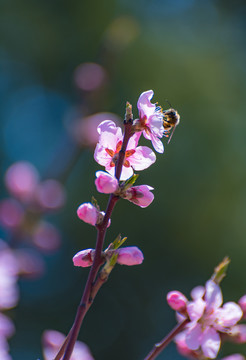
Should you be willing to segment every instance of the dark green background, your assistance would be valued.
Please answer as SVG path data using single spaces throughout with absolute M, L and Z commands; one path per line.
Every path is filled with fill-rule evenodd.
M 162 338 L 175 324 L 174 312 L 168 308 L 165 298 L 167 291 L 178 289 L 187 295 L 194 286 L 205 283 L 212 273 L 214 267 L 227 254 L 232 260 L 227 277 L 223 282 L 224 299 L 237 301 L 246 291 L 246 240 L 246 141 L 245 101 L 246 81 L 246 1 L 148 0 L 131 1 L 119 0 L 74 0 L 70 1 L 46 0 L 0 0 L 0 104 L 1 128 L 0 149 L 2 174 L 13 161 L 30 160 L 43 175 L 55 155 L 62 162 L 69 148 L 61 145 L 65 135 L 66 117 L 73 107 L 89 102 L 90 111 L 111 111 L 123 117 L 125 102 L 130 100 L 137 118 L 136 100 L 142 91 L 153 89 L 155 93 L 154 100 L 167 109 L 166 98 L 179 112 L 182 119 L 169 146 L 165 143 L 165 155 L 157 154 L 157 162 L 139 176 L 138 184 L 149 184 L 155 188 L 155 200 L 149 208 L 142 209 L 124 200 L 117 204 L 107 236 L 107 244 L 119 233 L 128 237 L 128 245 L 135 245 L 141 248 L 145 256 L 143 265 L 136 267 L 116 267 L 109 281 L 101 290 L 85 320 L 80 336 L 90 347 L 96 360 L 142 360 L 154 343 Z M 104 209 L 107 196 L 97 194 L 94 184 L 94 173 L 101 167 L 93 161 L 93 151 L 85 149 L 66 181 L 68 200 L 64 210 L 49 219 L 58 225 L 63 235 L 63 246 L 55 256 L 46 256 L 47 272 L 43 278 L 35 282 L 20 281 L 21 299 L 18 307 L 10 312 L 16 324 L 17 334 L 10 340 L 11 352 L 14 360 L 28 360 L 41 358 L 40 336 L 43 331 L 49 328 L 67 333 L 72 323 L 88 270 L 73 267 L 71 257 L 80 249 L 94 246 L 96 231 L 76 218 L 76 209 L 79 204 L 90 200 L 95 195 Z M 108 73 L 108 81 L 102 91 L 87 97 L 76 88 L 73 79 L 75 69 L 80 63 L 92 61 L 103 65 Z M 158 358 L 177 360 L 181 358 L 172 344 Z M 223 356 L 234 351 L 245 354 L 246 348 L 229 346 L 224 348 Z M 2 197 L 7 195 L 3 188 Z

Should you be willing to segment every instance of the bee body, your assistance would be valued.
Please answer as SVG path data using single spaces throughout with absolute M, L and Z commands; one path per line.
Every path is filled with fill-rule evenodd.
M 164 111 L 163 112 L 163 125 L 166 132 L 166 134 L 170 134 L 170 136 L 168 142 L 169 143 L 172 137 L 174 131 L 177 125 L 179 124 L 180 120 L 180 116 L 176 110 L 172 108 L 169 109 Z M 171 134 L 170 132 L 172 130 Z

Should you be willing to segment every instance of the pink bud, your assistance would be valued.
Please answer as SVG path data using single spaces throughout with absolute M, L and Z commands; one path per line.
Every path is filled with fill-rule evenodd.
M 107 194 L 112 193 L 116 191 L 118 187 L 118 180 L 114 177 L 108 173 L 103 171 L 97 171 L 96 174 L 97 179 L 95 180 L 95 184 L 98 192 Z
M 96 207 L 94 206 L 90 203 L 82 203 L 77 210 L 77 214 L 79 218 L 85 222 L 90 224 L 94 226 L 96 225 L 99 213 Z
M 127 266 L 137 265 L 142 263 L 144 259 L 144 258 L 142 251 L 137 247 L 133 246 L 131 247 L 126 247 L 120 248 L 117 250 L 118 256 L 117 262 L 122 265 L 129 265 Z
M 37 171 L 33 165 L 27 162 L 18 162 L 9 167 L 6 173 L 5 178 L 5 182 L 6 186 L 10 192 L 12 194 L 20 199 L 25 201 L 29 201 L 32 197 L 36 187 L 38 183 L 38 175 Z
M 143 208 L 144 208 L 150 205 L 154 198 L 154 196 L 152 192 L 149 190 L 153 190 L 153 188 L 147 185 L 141 185 L 139 186 L 134 186 L 126 190 L 125 197 L 126 199 Z
M 74 266 L 87 267 L 91 266 L 93 262 L 93 258 L 95 250 L 93 249 L 84 249 L 77 253 L 73 258 L 73 260 Z
M 238 303 L 241 308 L 243 312 L 243 318 L 246 319 L 246 295 L 242 296 L 239 300 Z
M 179 312 L 183 312 L 186 310 L 186 306 L 188 301 L 187 299 L 181 292 L 177 291 L 172 291 L 167 294 L 167 301 L 169 306 L 174 310 Z

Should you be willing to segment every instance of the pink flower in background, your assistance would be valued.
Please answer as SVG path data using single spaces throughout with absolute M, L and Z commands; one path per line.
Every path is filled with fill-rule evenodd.
M 32 235 L 32 242 L 37 248 L 43 252 L 48 253 L 54 252 L 55 251 L 60 247 L 61 243 L 61 235 L 58 229 L 53 225 L 52 224 L 45 221 L 39 221 L 39 223 L 34 227 Z
M 5 199 L 0 202 L 0 222 L 5 228 L 10 229 L 14 229 L 18 227 L 22 224 L 24 218 L 25 212 L 25 211 L 21 205 L 18 201 L 12 198 L 7 198 L 9 199 Z
M 200 292 L 200 296 L 196 293 L 197 297 L 187 305 L 187 312 L 191 321 L 187 326 L 186 337 L 186 343 L 189 349 L 194 350 L 201 348 L 204 356 L 212 359 L 216 358 L 220 348 L 221 341 L 219 332 L 228 333 L 233 326 L 242 318 L 242 310 L 235 302 L 228 302 L 221 307 L 222 303 L 222 294 L 219 286 L 210 279 L 206 284 L 204 292 Z
M 52 179 L 48 179 L 39 183 L 36 190 L 35 195 L 36 200 L 40 206 L 44 209 L 49 210 L 53 210 L 61 208 L 64 205 L 65 201 L 65 192 L 63 186 L 56 180 Z
M 106 120 L 110 120 L 119 125 L 121 123 L 121 119 L 116 114 L 103 112 L 93 114 L 89 116 L 85 117 L 77 110 L 69 116 L 72 118 L 69 122 L 68 120 L 69 125 L 67 130 L 71 133 L 72 136 L 75 140 L 78 145 L 84 147 L 95 147 L 99 139 L 99 134 L 97 128 L 99 124 Z
M 31 164 L 27 162 L 23 161 L 24 162 L 19 162 L 15 163 L 9 167 L 5 175 L 5 184 L 10 193 L 19 199 L 25 202 L 30 200 L 33 196 L 39 181 L 39 176 L 37 171 L 35 167 Z
M 150 186 L 146 185 L 141 185 L 139 186 L 134 186 L 126 190 L 124 197 L 126 199 L 143 208 L 144 208 L 150 205 L 154 199 L 154 194 L 150 191 L 154 189 Z
M 86 249 L 79 251 L 73 258 L 73 262 L 74 266 L 87 267 L 91 266 L 93 262 L 93 258 L 95 251 L 94 249 Z
M 44 274 L 45 270 L 45 263 L 42 256 L 41 257 L 40 253 L 34 250 L 25 248 L 23 249 L 19 249 L 15 250 L 15 256 L 18 262 L 19 269 L 19 273 L 20 277 L 25 278 L 32 279 L 36 279 L 40 277 Z
M 123 137 L 121 128 L 117 127 L 112 121 L 107 120 L 98 125 L 98 132 L 100 136 L 99 141 L 96 147 L 94 155 L 95 160 L 101 165 L 104 166 L 107 172 L 114 176 L 115 172 L 115 167 L 122 145 Z M 147 168 L 156 161 L 156 156 L 152 150 L 145 146 L 137 146 L 140 135 L 140 133 L 135 133 L 130 139 L 128 143 L 127 147 L 120 180 L 125 180 L 129 178 L 133 175 L 133 169 L 137 171 L 146 169 Z
M 95 206 L 90 203 L 83 203 L 78 207 L 77 212 L 78 217 L 85 222 L 95 226 L 97 222 L 98 216 L 99 211 L 98 210 Z
M 7 338 L 12 337 L 15 331 L 15 327 L 11 319 L 5 315 L 1 313 L 0 314 L 0 338 L 2 337 Z
M 118 186 L 118 180 L 113 176 L 103 171 L 97 171 L 96 173 L 96 177 L 95 184 L 98 192 L 103 193 L 110 194 L 108 193 L 113 193 L 117 190 Z
M 139 112 L 139 119 L 135 120 L 134 124 L 138 129 L 143 131 L 143 134 L 146 139 L 151 140 L 153 146 L 155 150 L 159 153 L 164 153 L 164 147 L 160 139 L 162 138 L 164 133 L 163 120 L 163 115 L 160 107 L 157 107 L 156 104 L 152 104 L 151 102 L 154 92 L 151 90 L 144 92 L 140 95 L 137 105 Z
M 19 297 L 19 290 L 17 286 L 18 275 L 19 271 L 19 265 L 17 260 L 14 254 L 3 241 L 0 241 L 0 310 L 8 309 L 13 307 L 17 304 Z
M 130 246 L 132 247 L 127 247 L 119 248 L 117 251 L 118 255 L 117 262 L 118 263 L 122 265 L 127 265 L 129 266 L 141 264 L 143 262 L 144 258 L 142 251 L 138 248 L 134 246 Z
M 84 91 L 94 91 L 101 87 L 105 82 L 107 78 L 107 74 L 105 69 L 100 65 L 96 63 L 83 63 L 76 67 L 74 74 L 74 78 L 75 82 L 78 87 L 79 88 Z
M 53 330 L 47 330 L 43 333 L 42 340 L 43 346 L 44 360 L 53 360 L 57 354 L 59 350 L 65 339 L 65 335 L 57 331 Z M 70 360 L 94 360 L 89 349 L 87 345 L 80 341 L 76 341 L 74 349 L 71 357 Z

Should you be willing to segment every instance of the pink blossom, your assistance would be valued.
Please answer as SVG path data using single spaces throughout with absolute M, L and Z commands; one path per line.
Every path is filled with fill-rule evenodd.
M 123 137 L 121 128 L 116 127 L 115 123 L 107 119 L 98 126 L 99 140 L 95 150 L 94 157 L 95 159 L 100 165 L 105 166 L 106 171 L 113 175 L 115 174 L 115 166 L 118 159 L 119 155 L 122 145 Z M 130 139 L 128 143 L 126 151 L 120 180 L 125 180 L 129 178 L 133 175 L 133 169 L 137 170 L 137 171 L 146 169 L 147 168 L 156 161 L 156 156 L 152 150 L 145 146 L 137 146 L 140 135 L 140 133 L 135 133 Z
M 222 303 L 222 294 L 219 285 L 210 280 L 206 283 L 205 294 L 203 297 L 198 297 L 187 305 L 187 312 L 191 321 L 187 326 L 186 337 L 186 343 L 189 349 L 194 350 L 201 348 L 205 357 L 212 359 L 216 358 L 220 348 L 221 341 L 219 332 L 228 333 L 233 326 L 242 318 L 242 310 L 235 302 L 228 302 L 221 307 Z
M 87 267 L 91 266 L 93 262 L 93 258 L 95 251 L 94 249 L 86 249 L 79 251 L 73 258 L 73 260 L 74 266 Z
M 138 128 L 143 131 L 143 134 L 146 139 L 151 140 L 153 146 L 156 151 L 160 153 L 164 153 L 164 147 L 160 139 L 164 136 L 163 118 L 163 114 L 160 107 L 156 106 L 156 104 L 152 104 L 150 100 L 152 99 L 154 93 L 152 89 L 148 91 L 144 92 L 140 95 L 137 105 L 139 112 L 139 119 L 134 121 L 134 125 Z
M 112 193 L 113 193 L 117 190 L 118 186 L 118 180 L 113 176 L 103 171 L 97 171 L 96 173 L 96 177 L 95 184 L 98 191 L 98 192 L 107 194 Z
M 46 330 L 43 335 L 42 338 L 44 356 L 44 360 L 53 360 L 59 350 L 65 339 L 65 335 L 57 331 L 53 330 Z M 70 360 L 94 360 L 89 349 L 87 345 L 80 341 L 76 341 L 74 349 L 71 357 Z
M 78 207 L 77 212 L 78 217 L 85 222 L 95 226 L 97 222 L 99 212 L 97 208 L 93 205 L 90 203 L 83 203 Z
M 37 171 L 33 165 L 27 162 L 19 162 L 15 163 L 11 166 L 9 168 L 6 173 L 5 178 L 5 183 L 7 187 L 11 194 L 24 201 L 29 201 L 32 197 L 37 186 L 39 177 Z
M 131 247 L 127 247 L 119 248 L 117 251 L 118 255 L 117 262 L 122 265 L 127 265 L 129 266 L 141 264 L 143 261 L 144 257 L 142 251 L 137 247 L 133 246 Z
M 188 301 L 187 299 L 181 292 L 177 291 L 172 291 L 167 294 L 167 301 L 169 306 L 174 310 L 182 313 L 182 312 L 186 311 L 186 306 Z
M 123 197 L 137 205 L 143 208 L 144 208 L 150 205 L 154 199 L 154 194 L 150 191 L 154 189 L 150 186 L 146 185 L 141 185 L 139 186 L 134 186 L 126 190 L 125 194 Z

